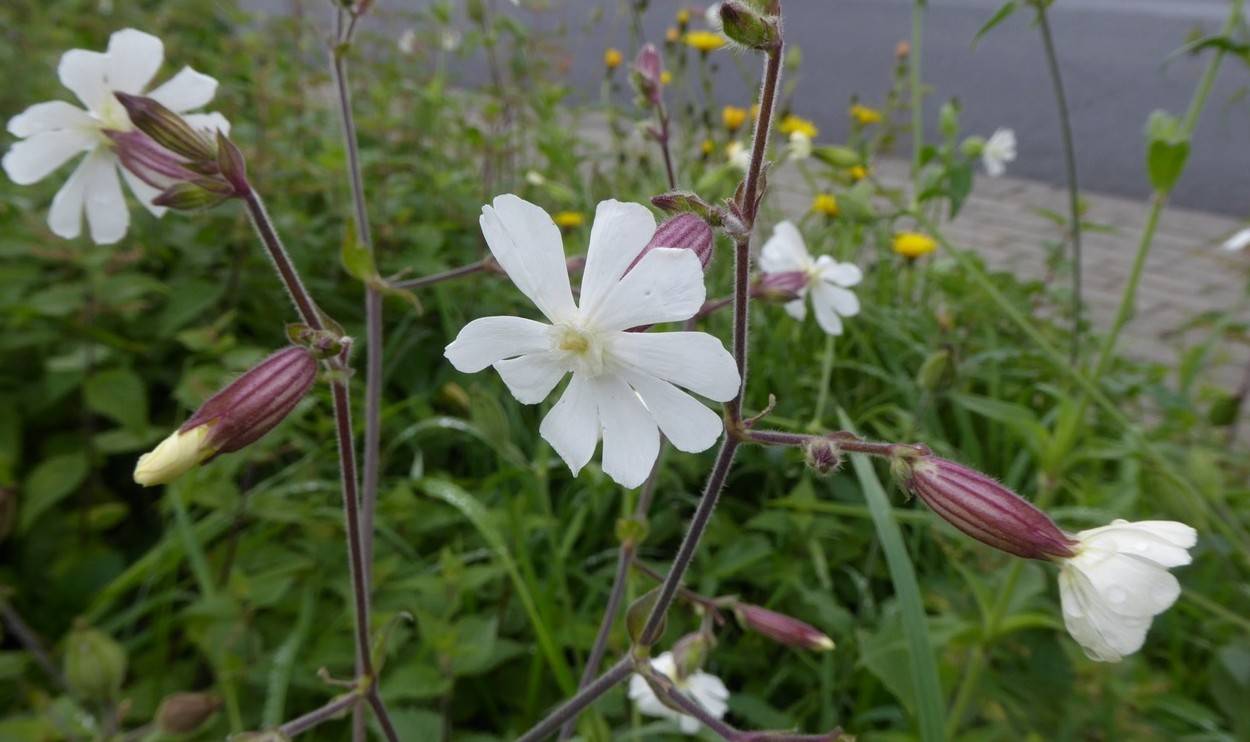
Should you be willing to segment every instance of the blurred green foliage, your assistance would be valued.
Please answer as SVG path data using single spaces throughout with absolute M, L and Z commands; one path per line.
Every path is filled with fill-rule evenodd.
M 318 388 L 276 432 L 241 453 L 217 459 L 161 491 L 132 484 L 132 464 L 224 381 L 284 342 L 283 322 L 294 317 L 237 206 L 155 220 L 135 208 L 129 236 L 113 248 L 56 240 L 43 224 L 56 176 L 34 187 L 0 186 L 0 511 L 0 596 L 42 637 L 59 669 L 79 619 L 119 643 L 125 654 L 122 705 L 62 689 L 6 631 L 0 658 L 0 740 L 99 739 L 148 724 L 164 696 L 183 691 L 212 690 L 226 705 L 194 738 L 274 725 L 324 703 L 337 691 L 317 674 L 350 677 L 353 637 L 332 421 L 326 389 Z M 965 538 L 893 489 L 889 492 L 920 584 L 945 691 L 952 703 L 968 662 L 987 662 L 956 736 L 968 739 L 1250 739 L 1247 557 L 1248 471 L 1244 445 L 1229 447 L 1187 372 L 1120 361 L 1105 388 L 1194 490 L 1179 489 L 1133 437 L 1100 411 L 1071 420 L 1075 391 L 1069 381 L 948 257 L 906 262 L 889 252 L 896 219 L 869 182 L 851 178 L 841 156 L 802 163 L 808 191 L 836 194 L 842 215 L 802 217 L 810 248 L 866 266 L 862 312 L 835 343 L 768 304 L 754 310 L 749 411 L 778 396 L 773 425 L 835 427 L 839 407 L 870 437 L 923 442 L 1049 504 L 1061 524 L 1075 531 L 1119 517 L 1186 520 L 1203 534 L 1194 565 L 1178 572 L 1186 593 L 1155 624 L 1143 652 L 1116 666 L 1090 663 L 1063 630 L 1050 567 L 1014 562 Z M 510 739 L 572 690 L 599 621 L 615 565 L 615 525 L 634 502 L 591 464 L 576 480 L 536 433 L 544 409 L 517 404 L 494 375 L 462 376 L 442 361 L 442 346 L 472 317 L 525 311 L 507 281 L 479 275 L 421 292 L 424 313 L 388 300 L 382 464 L 374 595 L 383 691 L 404 739 Z M 466 264 L 484 254 L 475 216 L 491 194 L 512 191 L 555 210 L 590 212 L 601 198 L 645 200 L 666 185 L 655 145 L 640 138 L 623 68 L 603 86 L 610 108 L 567 105 L 559 38 L 536 37 L 510 14 L 467 15 L 450 2 L 415 11 L 381 8 L 364 30 L 352 70 L 363 157 L 381 274 L 416 276 Z M 814 477 L 794 450 L 744 450 L 690 577 L 690 587 L 708 595 L 733 594 L 804 619 L 835 638 L 834 653 L 791 651 L 727 625 L 708 666 L 732 688 L 731 717 L 743 727 L 823 730 L 839 724 L 863 739 L 909 739 L 915 700 L 895 593 L 856 476 Z M 103 47 L 112 30 L 134 25 L 166 40 L 165 76 L 188 63 L 222 81 L 212 108 L 229 116 L 252 173 L 314 296 L 359 338 L 362 288 L 338 264 L 350 217 L 343 150 L 327 78 L 323 3 L 294 3 L 292 13 L 252 18 L 230 4 L 19 0 L 0 7 L 0 112 L 7 118 L 34 102 L 64 97 L 54 70 L 63 49 Z M 663 50 L 676 79 L 667 92 L 678 131 L 679 184 L 722 199 L 734 188 L 706 58 L 670 43 Z M 641 558 L 662 570 L 679 540 L 712 455 L 667 455 Z M 1062 285 L 995 273 L 993 283 L 1059 348 L 1069 345 Z M 936 213 L 957 211 L 973 182 L 954 137 L 927 150 L 926 194 Z M 633 715 L 619 689 L 597 704 L 580 729 L 593 739 L 661 737 L 675 728 Z M 892 89 L 880 134 L 843 143 L 869 163 L 891 145 L 907 112 Z M 709 298 L 729 292 L 732 260 L 724 243 L 709 273 Z M 488 64 L 496 82 L 469 93 L 456 85 L 461 64 Z M 812 79 L 786 89 L 784 108 L 802 114 L 802 94 L 820 94 Z M 670 640 L 698 623 L 680 603 L 670 619 Z M 403 53 L 385 31 L 412 27 L 416 42 Z M 308 732 L 306 739 L 343 739 L 345 721 Z M 800 215 L 766 201 L 764 224 Z M 727 339 L 730 318 L 718 313 L 705 329 Z M 586 227 L 568 233 L 569 255 L 583 251 Z M 606 140 L 584 137 L 607 114 Z M 821 390 L 829 397 L 820 420 L 810 419 Z M 619 626 L 609 654 L 627 647 Z M 801 79 L 797 53 L 787 80 Z M 650 588 L 638 575 L 630 594 Z

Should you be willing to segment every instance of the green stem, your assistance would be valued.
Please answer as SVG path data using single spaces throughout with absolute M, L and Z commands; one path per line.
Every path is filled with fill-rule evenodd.
M 1137 291 L 1157 228 L 1167 197 L 1165 192 L 1159 191 L 1154 194 L 1128 280 L 1123 291 L 1118 309 L 1112 326 L 1103 340 L 1092 376 L 1092 382 L 1097 384 L 1108 369 L 1114 357 L 1114 352 L 1120 333 L 1131 317 L 1134 311 Z M 1082 414 L 1089 400 L 1083 398 L 1080 407 Z
M 918 197 L 921 165 L 921 152 L 924 141 L 924 127 L 922 77 L 922 44 L 925 0 L 915 0 L 912 9 L 912 24 L 909 61 L 909 80 L 912 114 L 912 161 L 913 199 Z
M 834 359 L 834 336 L 826 336 L 826 342 L 822 362 L 821 380 L 814 412 L 812 419 L 808 426 L 809 430 L 819 430 L 822 426 L 824 411 L 828 402 Z

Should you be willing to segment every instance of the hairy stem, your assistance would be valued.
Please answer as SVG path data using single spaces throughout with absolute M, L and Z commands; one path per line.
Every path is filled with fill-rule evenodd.
M 1071 362 L 1075 364 L 1079 361 L 1081 319 L 1083 306 L 1082 293 L 1082 234 L 1077 167 L 1070 114 L 1045 3 L 1039 3 L 1036 7 L 1037 19 L 1059 116 L 1068 194 L 1070 233 L 1072 248 L 1072 335 L 1070 354 Z
M 441 272 L 403 281 L 394 282 L 392 285 L 396 288 L 408 290 L 427 287 L 428 286 L 481 272 L 487 271 L 493 263 L 487 259 L 478 262 Z
M 280 238 L 277 233 L 258 193 L 250 187 L 241 197 L 247 209 L 250 219 L 288 294 L 294 303 L 303 322 L 316 331 L 325 329 L 320 314 L 311 296 L 303 284 Z
M 587 707 L 609 690 L 630 676 L 633 671 L 633 664 L 630 656 L 621 659 L 595 681 L 585 687 L 524 734 L 517 738 L 517 742 L 539 742 L 558 730 L 566 722 L 574 719 Z
M 357 692 L 339 696 L 322 706 L 301 716 L 282 724 L 277 731 L 285 737 L 294 737 L 338 716 L 358 703 L 361 695 Z
M 670 134 L 669 119 L 666 108 L 662 102 L 658 102 L 655 106 L 659 127 L 657 138 L 664 160 L 669 190 L 676 190 L 676 179 L 670 151 Z

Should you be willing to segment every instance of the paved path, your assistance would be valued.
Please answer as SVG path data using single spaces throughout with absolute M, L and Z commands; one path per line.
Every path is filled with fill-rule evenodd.
M 1135 314 L 1122 335 L 1120 349 L 1130 357 L 1177 366 L 1181 351 L 1203 341 L 1210 332 L 1201 328 L 1186 330 L 1184 325 L 1205 312 L 1237 310 L 1242 321 L 1250 320 L 1246 288 L 1250 278 L 1250 250 L 1232 254 L 1219 248 L 1225 238 L 1245 224 L 1230 218 L 1182 208 L 1165 209 L 1141 283 Z M 1067 192 L 1049 184 L 1007 177 L 994 179 L 979 175 L 972 196 L 956 220 L 943 231 L 956 244 L 972 248 L 985 258 L 989 266 L 1033 279 L 1046 275 L 1046 242 L 1057 239 L 1056 225 L 1038 213 L 1041 208 L 1066 214 Z M 1095 325 L 1105 331 L 1111 324 L 1129 275 L 1148 209 L 1144 202 L 1106 195 L 1083 193 L 1088 206 L 1086 220 L 1109 227 L 1110 231 L 1089 231 L 1084 236 L 1085 299 Z M 1201 378 L 1231 391 L 1237 384 L 1250 357 L 1250 346 L 1218 342 Z M 773 182 L 800 212 L 811 199 L 783 171 Z M 902 185 L 907 179 L 907 163 L 891 159 L 877 164 L 877 174 L 885 183 Z

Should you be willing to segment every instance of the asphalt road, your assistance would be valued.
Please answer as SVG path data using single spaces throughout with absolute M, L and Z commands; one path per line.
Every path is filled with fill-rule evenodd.
M 1229 2 L 1225 0 L 1060 0 L 1051 9 L 1052 26 L 1070 102 L 1082 189 L 1141 198 L 1149 192 L 1144 163 L 1143 126 L 1150 112 L 1160 108 L 1183 115 L 1207 57 L 1167 59 L 1196 27 L 1213 34 L 1221 24 Z M 1000 4 L 1000 0 L 931 0 L 924 41 L 925 79 L 934 89 L 926 104 L 927 119 L 932 125 L 941 102 L 953 96 L 963 102 L 965 131 L 988 134 L 1001 125 L 1016 130 L 1020 153 L 1011 174 L 1060 184 L 1064 179 L 1057 117 L 1039 35 L 1026 12 L 1019 12 L 972 48 L 972 37 Z M 845 136 L 847 102 L 855 92 L 868 101 L 880 100 L 887 86 L 895 44 L 910 35 L 910 0 L 788 0 L 785 5 L 787 38 L 801 47 L 804 60 L 798 83 L 796 111 L 817 121 L 826 140 Z M 1197 130 L 1188 167 L 1172 200 L 1183 206 L 1242 217 L 1250 216 L 1250 96 L 1238 97 L 1250 83 L 1250 67 L 1231 57 L 1224 64 Z M 530 24 L 569 30 L 570 81 L 588 96 L 597 95 L 604 46 L 628 47 L 628 24 L 618 0 L 556 0 L 554 9 L 539 13 L 509 9 Z M 716 89 L 723 99 L 743 98 L 743 74 L 730 52 L 720 51 Z M 660 40 L 679 3 L 653 0 L 644 21 L 648 38 Z

